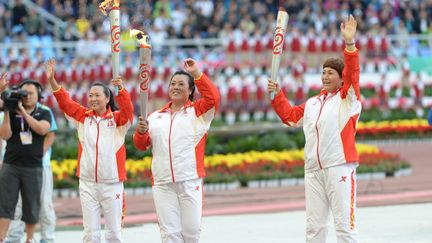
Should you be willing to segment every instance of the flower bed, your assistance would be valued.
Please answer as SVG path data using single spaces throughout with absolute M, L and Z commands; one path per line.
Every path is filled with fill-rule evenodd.
M 359 122 L 358 125 L 357 132 L 360 136 L 371 135 L 390 135 L 394 134 L 400 136 L 404 136 L 408 133 L 413 133 L 417 135 L 421 135 L 432 131 L 432 126 L 429 125 L 427 119 L 413 119 L 409 120 L 382 121 L 376 122 L 377 121 L 363 122 Z
M 302 178 L 304 174 L 303 166 L 304 162 L 304 155 L 303 150 L 287 150 L 285 151 L 265 151 L 263 152 L 251 151 L 243 153 L 234 153 L 223 155 L 211 155 L 205 157 L 205 164 L 207 175 L 205 179 L 205 183 L 227 183 L 239 181 L 242 186 L 246 186 L 249 181 L 258 180 L 279 180 L 289 178 Z M 390 176 L 400 169 L 409 167 L 408 163 L 400 159 L 399 155 L 382 152 L 375 146 L 361 144 L 357 144 L 357 149 L 360 156 L 360 165 L 358 169 L 358 173 L 383 172 Z M 126 167 L 128 179 L 125 183 L 125 187 L 146 187 L 151 185 L 151 157 L 146 157 L 141 160 L 126 160 Z M 65 160 L 61 161 L 52 161 L 52 168 L 54 175 L 54 183 L 56 188 L 77 188 L 77 181 L 75 176 L 75 172 L 77 164 L 77 160 Z
M 252 151 L 259 151 L 263 152 L 271 150 L 282 151 L 303 148 L 305 144 L 304 132 L 300 129 L 288 128 L 279 123 L 275 126 L 271 126 L 269 122 L 263 129 L 263 124 L 243 124 L 247 129 L 238 133 L 237 127 L 231 127 L 224 129 L 210 131 L 207 141 L 205 152 L 206 156 L 217 154 L 242 153 Z M 432 138 L 432 126 L 428 126 L 426 119 L 413 119 L 409 120 L 381 121 L 358 122 L 357 141 L 383 139 L 403 139 Z M 76 159 L 78 152 L 76 133 L 66 132 L 57 132 L 56 141 L 53 146 L 53 150 L 52 159 L 61 161 L 65 159 Z M 151 150 L 143 151 L 135 149 L 132 140 L 132 136 L 127 136 L 125 142 L 127 157 L 136 161 L 140 161 L 144 158 L 151 156 Z

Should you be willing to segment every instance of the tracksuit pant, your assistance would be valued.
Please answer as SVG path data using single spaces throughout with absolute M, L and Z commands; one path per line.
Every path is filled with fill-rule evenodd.
M 337 240 L 338 243 L 354 243 L 358 242 L 358 233 L 355 222 L 356 200 L 356 167 L 359 165 L 355 163 L 349 163 L 305 173 L 306 220 L 306 242 L 311 243 L 322 243 L 326 242 L 328 230 L 329 216 L 331 210 L 333 215 Z
M 119 243 L 123 242 L 122 237 L 122 227 L 124 211 L 124 191 L 123 182 L 113 183 L 98 183 L 79 180 L 79 190 L 83 216 L 84 235 L 83 238 L 83 243 L 97 243 L 101 242 L 100 232 L 101 230 L 101 213 L 103 214 L 105 222 L 105 241 L 111 243 Z
M 163 243 L 198 243 L 200 238 L 203 198 L 203 183 L 202 179 L 193 179 L 193 180 L 157 185 L 153 185 L 153 196 L 160 229 L 161 238 Z

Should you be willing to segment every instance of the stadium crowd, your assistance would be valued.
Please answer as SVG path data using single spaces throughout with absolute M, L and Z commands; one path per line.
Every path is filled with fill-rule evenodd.
M 155 108 L 166 102 L 169 76 L 184 57 L 189 55 L 208 64 L 205 70 L 216 82 L 222 94 L 222 115 L 232 110 L 235 114 L 241 109 L 250 114 L 268 111 L 269 105 L 265 90 L 268 73 L 278 1 L 231 0 L 217 1 L 204 0 L 150 1 L 121 1 L 121 30 L 133 28 L 144 29 L 149 33 L 153 47 L 153 66 L 150 87 L 150 99 Z M 361 66 L 363 72 L 376 74 L 371 81 L 361 84 L 375 89 L 379 99 L 388 98 L 391 89 L 397 89 L 396 97 L 402 97 L 402 88 L 409 88 L 412 101 L 409 105 L 414 106 L 417 100 L 422 98 L 425 86 L 432 82 L 431 77 L 410 71 L 408 57 L 413 56 L 432 56 L 432 43 L 420 39 L 410 40 L 409 35 L 426 35 L 432 33 L 432 1 L 401 1 L 397 0 L 389 1 L 366 0 L 360 1 L 311 0 L 305 1 L 287 0 L 282 4 L 290 15 L 281 68 L 283 88 L 291 94 L 296 103 L 302 102 L 316 85 L 308 81 L 308 76 L 319 73 L 322 61 L 331 55 L 339 55 L 343 44 L 338 38 L 338 23 L 351 12 L 358 21 L 358 34 L 355 45 L 361 50 Z M 33 0 L 36 4 L 67 23 L 67 27 L 60 31 L 48 31 L 47 22 L 32 9 L 26 8 L 21 0 L 17 0 L 13 7 L 0 3 L 0 42 L 5 43 L 28 43 L 27 48 L 2 48 L 0 55 L 0 71 L 8 71 L 13 85 L 25 78 L 38 80 L 45 85 L 47 81 L 43 69 L 44 61 L 53 55 L 58 59 L 57 80 L 68 85 L 74 99 L 87 104 L 86 91 L 91 83 L 98 81 L 106 82 L 111 79 L 109 20 L 98 11 L 99 0 Z M 122 33 L 122 59 L 121 72 L 134 102 L 139 95 L 136 83 L 138 69 L 137 52 L 128 39 L 128 30 Z M 187 39 L 202 40 L 215 38 L 221 41 L 220 46 L 207 46 L 203 51 L 196 49 L 197 45 L 183 44 L 174 52 L 162 44 L 169 39 Z M 55 49 L 49 45 L 56 41 L 77 41 L 74 48 Z M 53 108 L 56 104 L 47 91 L 45 103 Z M 380 101 L 370 99 L 366 106 L 379 106 Z M 405 99 L 400 99 L 395 106 L 405 106 Z M 387 75 L 392 71 L 397 71 L 401 75 Z M 41 48 L 34 47 L 42 43 Z

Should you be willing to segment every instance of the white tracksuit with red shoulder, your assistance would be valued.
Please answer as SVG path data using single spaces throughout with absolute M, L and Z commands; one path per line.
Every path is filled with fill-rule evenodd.
M 71 99 L 68 92 L 62 88 L 54 93 L 60 108 L 65 114 L 67 119 L 76 126 L 78 134 L 78 165 L 76 174 L 79 178 L 79 187 L 80 197 L 83 213 L 83 217 L 84 233 L 83 242 L 100 242 L 100 219 L 101 211 L 103 212 L 106 226 L 106 230 L 105 237 L 107 242 L 122 242 L 121 230 L 124 213 L 124 193 L 123 182 L 126 178 L 125 162 L 126 158 L 126 151 L 124 143 L 126 134 L 133 121 L 133 108 L 130 97 L 125 89 L 120 90 L 118 94 L 115 98 L 120 110 L 112 112 L 109 108 L 103 116 L 98 116 L 94 111 L 84 107 Z
M 202 179 L 205 175 L 204 160 L 205 143 L 210 125 L 218 108 L 220 97 L 217 89 L 206 75 L 202 74 L 200 78 L 195 81 L 196 86 L 201 95 L 200 99 L 194 102 L 188 101 L 178 112 L 171 112 L 169 108 L 171 103 L 159 110 L 154 112 L 147 117 L 149 128 L 145 134 L 140 134 L 136 131 L 134 135 L 134 145 L 141 150 L 145 150 L 152 146 L 152 161 L 153 195 L 161 233 L 162 242 L 189 242 L 199 242 L 203 198 Z
M 335 221 L 335 225 L 338 242 L 358 242 L 358 235 L 355 223 L 356 195 L 356 168 L 359 160 L 355 145 L 355 135 L 361 109 L 359 81 L 359 67 L 358 50 L 351 52 L 344 50 L 343 86 L 335 93 L 328 93 L 324 90 L 318 95 L 309 99 L 302 105 L 292 107 L 282 92 L 278 93 L 272 103 L 274 109 L 284 123 L 290 126 L 303 126 L 306 144 L 304 149 L 305 157 L 305 181 L 307 228 L 306 236 L 308 242 L 326 242 L 328 218 L 331 209 Z

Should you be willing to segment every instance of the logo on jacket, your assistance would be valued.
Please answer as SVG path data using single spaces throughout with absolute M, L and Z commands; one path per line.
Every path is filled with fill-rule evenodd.
M 112 120 L 111 120 L 109 121 L 108 122 L 107 127 L 111 127 L 115 125 L 114 124 Z
M 200 186 L 196 186 L 194 190 L 195 191 L 199 191 Z
M 347 176 L 341 176 L 341 180 L 340 178 L 339 182 L 346 182 Z
M 120 200 L 120 194 L 116 194 L 115 196 L 115 200 Z
M 162 114 L 158 115 L 159 116 L 155 119 L 161 119 L 162 118 Z

